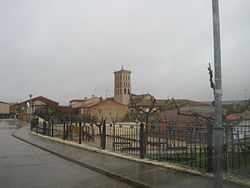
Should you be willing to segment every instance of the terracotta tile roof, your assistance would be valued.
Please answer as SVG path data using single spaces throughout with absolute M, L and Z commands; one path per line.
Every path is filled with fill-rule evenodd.
M 144 95 L 133 96 L 132 98 L 136 104 L 138 106 L 147 107 L 152 105 L 152 102 L 150 98 L 147 98 L 151 96 L 148 94 L 142 94 Z M 184 99 L 175 99 L 175 102 L 180 106 L 210 106 L 207 104 L 195 101 Z M 167 105 L 171 105 L 169 104 L 174 103 L 170 100 L 172 99 L 158 99 L 155 104 L 155 107 L 161 107 Z M 131 102 L 130 105 L 131 107 Z
M 235 120 L 239 120 L 241 117 L 241 115 L 240 114 L 231 114 L 227 116 L 227 120 L 233 120 L 231 121 Z
M 178 123 L 193 124 L 193 119 L 192 121 L 191 117 L 179 115 L 177 114 L 177 110 L 167 110 L 169 111 L 165 111 L 160 113 L 158 118 L 162 121 L 166 121 L 167 120 L 169 124 L 173 123 L 178 124 Z M 192 113 L 187 111 L 182 111 L 180 112 L 187 113 Z M 156 118 L 152 117 L 153 118 L 149 118 L 152 120 L 156 120 Z
M 58 102 L 51 100 L 42 96 L 39 96 L 31 99 L 32 102 L 37 101 L 41 101 L 49 105 L 57 107 L 59 104 Z M 27 103 L 28 101 L 29 103 L 29 100 L 25 100 L 27 101 L 24 101 L 20 103 L 16 104 L 18 105 L 22 105 Z
M 83 102 L 87 100 L 88 99 L 73 99 L 69 101 L 70 103 L 75 102 Z
M 250 111 L 246 111 L 242 113 L 242 118 L 245 120 L 249 120 L 250 118 Z
M 101 101 L 100 99 L 99 101 L 95 101 L 95 102 L 84 105 L 83 104 L 83 108 L 88 108 L 99 104 L 103 102 L 104 100 Z
M 128 106 L 123 104 L 122 104 L 115 101 L 111 99 L 100 99 L 99 101 L 95 101 L 95 102 L 89 104 L 83 105 L 83 108 L 89 108 L 97 105 L 107 101 L 113 101 L 111 102 L 116 103 L 123 106 Z

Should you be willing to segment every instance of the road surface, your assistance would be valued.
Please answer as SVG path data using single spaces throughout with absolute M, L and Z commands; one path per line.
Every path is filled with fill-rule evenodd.
M 0 120 L 0 188 L 15 188 L 13 187 L 21 188 L 40 188 L 50 187 L 55 188 L 95 187 L 117 187 L 121 188 L 130 186 L 114 180 L 110 178 L 83 167 L 67 161 L 23 142 L 15 138 L 11 135 L 12 131 L 17 128 L 18 122 L 13 120 Z

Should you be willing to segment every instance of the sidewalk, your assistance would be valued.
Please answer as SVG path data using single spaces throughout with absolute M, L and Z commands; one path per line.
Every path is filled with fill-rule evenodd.
M 212 178 L 203 177 L 198 175 L 194 175 L 180 172 L 162 167 L 124 159 L 109 155 L 107 155 L 96 152 L 86 150 L 49 140 L 35 135 L 29 134 L 29 127 L 25 126 L 13 132 L 13 136 L 14 136 L 22 140 L 65 159 L 91 169 L 120 181 L 124 182 L 135 187 L 166 187 L 191 188 L 195 187 L 208 188 L 213 187 L 213 183 Z M 233 183 L 225 182 L 224 186 L 231 188 L 239 188 L 245 186 L 238 185 Z

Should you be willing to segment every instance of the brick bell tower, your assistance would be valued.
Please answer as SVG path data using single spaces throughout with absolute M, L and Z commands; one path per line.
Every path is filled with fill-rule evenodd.
M 127 105 L 130 103 L 129 93 L 131 93 L 131 71 L 125 70 L 124 70 L 122 66 L 121 70 L 117 71 L 114 71 L 114 100 L 117 102 Z

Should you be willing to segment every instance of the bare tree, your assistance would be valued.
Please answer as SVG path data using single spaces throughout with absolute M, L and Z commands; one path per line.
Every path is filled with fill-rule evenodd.
M 187 113 L 181 112 L 179 104 L 173 99 L 172 100 L 173 102 L 176 109 L 177 109 L 177 113 L 178 115 L 187 116 L 191 118 L 197 125 L 201 126 L 203 125 L 214 124 L 215 120 L 214 115 L 207 116 L 200 113 L 194 112 Z M 223 110 L 222 113 L 223 117 L 223 122 L 229 124 L 233 122 L 227 119 L 228 115 L 234 114 L 237 113 L 242 113 L 248 109 L 250 105 L 250 98 L 245 104 L 240 106 L 238 103 L 238 105 L 234 105 L 234 108 L 227 110 Z M 213 78 L 213 71 L 211 67 L 211 65 L 209 62 L 208 68 L 209 80 L 210 86 L 212 89 L 214 93 L 215 91 L 215 86 Z M 212 106 L 215 106 L 215 102 L 213 101 L 211 102 Z
M 241 106 L 238 104 L 234 105 L 234 107 L 228 110 L 224 110 L 224 112 L 222 109 L 222 119 L 224 123 L 228 123 L 228 124 L 232 122 L 226 118 L 231 114 L 242 113 L 248 110 L 250 105 L 250 99 L 249 97 L 248 101 Z M 215 86 L 213 78 L 213 71 L 211 67 L 211 65 L 209 62 L 208 70 L 210 86 L 213 90 L 214 93 L 215 91 Z M 212 104 L 213 106 L 215 105 L 213 100 Z
M 150 104 L 149 108 L 145 109 L 143 109 L 143 107 L 138 105 L 136 101 L 133 98 L 130 92 L 129 94 L 131 107 L 136 110 L 145 117 L 144 120 L 143 119 L 143 118 L 139 116 L 137 117 L 140 121 L 145 121 L 146 125 L 148 124 L 149 118 L 152 114 L 156 113 L 156 112 L 168 109 L 167 107 L 170 101 L 169 99 L 166 101 L 164 102 L 166 103 L 161 106 L 157 107 L 156 106 L 157 100 L 153 97 L 155 96 L 149 95 L 150 97 Z

